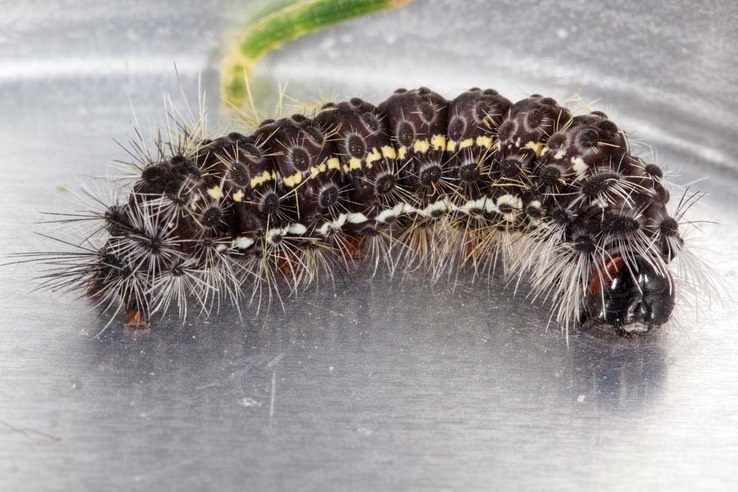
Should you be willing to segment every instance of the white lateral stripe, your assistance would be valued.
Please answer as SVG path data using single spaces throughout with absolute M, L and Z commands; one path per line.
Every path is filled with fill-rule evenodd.
M 501 213 L 499 208 L 505 205 L 519 211 L 523 204 L 519 196 L 507 194 L 499 197 L 496 203 L 487 197 L 482 197 L 475 200 L 470 200 L 459 206 L 447 199 L 443 199 L 428 205 L 424 209 L 419 209 L 405 202 L 400 202 L 391 208 L 383 210 L 372 221 L 376 223 L 388 223 L 393 218 L 406 214 L 416 214 L 426 217 L 432 217 L 435 212 L 440 211 L 446 213 L 460 212 L 468 215 L 474 210 L 482 210 L 488 213 Z M 315 232 L 324 237 L 332 230 L 339 230 L 347 223 L 360 224 L 371 221 L 367 216 L 360 212 L 340 213 L 337 218 L 331 221 L 324 222 Z M 307 231 L 307 227 L 299 223 L 293 223 L 280 228 L 270 229 L 267 233 L 267 241 L 272 243 L 275 236 L 303 236 Z M 249 248 L 255 243 L 254 239 L 239 236 L 232 243 L 233 247 L 244 250 Z M 516 212 L 504 214 L 504 218 L 509 221 L 514 221 L 516 217 Z M 530 204 L 535 207 L 540 207 L 540 201 L 535 201 Z
M 298 223 L 294 223 L 288 226 L 287 225 L 286 232 L 287 234 L 296 235 L 303 235 L 307 231 L 307 227 L 305 225 Z
M 387 221 L 387 219 L 396 217 L 400 215 L 403 211 L 405 206 L 405 202 L 401 202 L 391 208 L 384 210 L 377 215 L 376 221 L 383 223 Z
M 420 215 L 425 216 L 432 216 L 432 213 L 436 211 L 442 211 L 444 212 L 449 210 L 448 202 L 444 199 L 445 200 L 440 200 L 434 203 L 429 205 L 423 210 L 419 211 Z
M 255 243 L 254 239 L 249 238 L 240 236 L 233 241 L 232 246 L 237 249 L 245 250 L 251 247 Z
M 482 197 L 475 200 L 471 200 L 467 202 L 463 205 L 457 208 L 460 211 L 468 214 L 472 210 L 485 210 L 486 207 L 487 197 Z
M 346 217 L 346 219 L 349 223 L 358 224 L 365 222 L 369 220 L 363 213 L 348 213 Z

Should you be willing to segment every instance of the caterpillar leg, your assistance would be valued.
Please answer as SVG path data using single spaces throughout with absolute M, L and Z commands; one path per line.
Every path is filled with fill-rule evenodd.
M 126 319 L 125 328 L 132 331 L 146 330 L 150 327 L 149 318 L 144 309 L 141 308 L 135 300 L 131 300 L 126 305 Z
M 364 240 L 362 236 L 347 235 L 344 236 L 344 240 L 343 242 L 345 250 L 349 256 L 349 257 L 357 259 L 362 257 L 365 253 L 364 252 L 363 244 Z

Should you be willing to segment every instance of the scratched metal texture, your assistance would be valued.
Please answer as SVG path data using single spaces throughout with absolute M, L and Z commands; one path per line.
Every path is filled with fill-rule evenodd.
M 131 337 L 115 322 L 96 338 L 107 322 L 83 299 L 34 290 L 37 264 L 0 267 L 0 490 L 738 490 L 738 311 L 729 294 L 737 280 L 738 129 L 738 8 L 734 2 L 613 2 L 485 1 L 418 1 L 404 9 L 357 20 L 308 36 L 267 57 L 255 73 L 254 91 L 264 107 L 284 83 L 295 98 L 360 96 L 378 103 L 396 87 L 426 85 L 449 97 L 472 86 L 494 87 L 513 100 L 538 91 L 563 101 L 573 94 L 607 112 L 641 144 L 638 150 L 671 170 L 675 199 L 688 187 L 707 194 L 689 213 L 701 230 L 691 238 L 697 255 L 711 263 L 725 284 L 723 301 L 682 291 L 675 322 L 649 336 L 628 340 L 597 332 L 572 332 L 566 340 L 555 325 L 547 326 L 548 308 L 495 281 L 474 281 L 468 273 L 434 284 L 419 274 L 392 279 L 358 269 L 290 299 L 260 317 L 225 308 L 211 319 L 159 320 L 151 331 Z M 116 141 L 126 142 L 134 115 L 142 129 L 155 127 L 163 115 L 162 94 L 182 92 L 195 101 L 199 74 L 215 126 L 225 120 L 218 103 L 218 60 L 226 33 L 262 4 L 213 0 L 184 5 L 177 2 L 14 2 L 0 1 L 0 250 L 2 254 L 62 248 L 32 231 L 73 238 L 71 227 L 43 224 L 45 213 L 78 209 L 60 188 L 80 189 L 75 176 L 106 176 L 105 164 L 128 157 Z

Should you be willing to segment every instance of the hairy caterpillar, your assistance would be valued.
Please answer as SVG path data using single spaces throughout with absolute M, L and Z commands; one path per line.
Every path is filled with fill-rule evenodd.
M 622 335 L 645 332 L 668 321 L 674 306 L 675 287 L 667 264 L 684 249 L 678 225 L 691 199 L 683 200 L 673 216 L 665 210 L 669 198 L 660 168 L 631 154 L 626 134 L 601 111 L 576 116 L 552 99 L 535 94 L 514 104 L 493 90 L 470 89 L 450 101 L 425 87 L 415 90 L 399 89 L 378 107 L 360 99 L 327 104 L 311 118 L 301 115 L 263 122 L 249 134 L 229 133 L 211 141 L 198 129 L 181 127 L 172 141 L 161 142 L 153 155 L 139 148 L 139 173 L 126 198 L 71 220 L 96 220 L 100 226 L 72 252 L 45 258 L 52 268 L 45 281 L 49 287 L 84 291 L 105 307 L 124 306 L 130 326 L 146 326 L 152 316 L 176 305 L 185 317 L 192 302 L 207 315 L 225 299 L 239 305 L 275 292 L 282 284 L 294 289 L 315 280 L 323 269 L 345 268 L 357 256 L 369 256 L 372 261 L 427 269 L 435 276 L 463 266 L 488 274 L 501 262 L 509 279 L 529 273 L 534 295 L 551 301 L 554 318 L 566 328 L 573 323 L 610 325 Z

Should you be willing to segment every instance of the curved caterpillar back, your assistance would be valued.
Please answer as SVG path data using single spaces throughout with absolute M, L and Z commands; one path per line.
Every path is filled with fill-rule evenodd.
M 395 266 L 428 268 L 436 278 L 444 272 L 465 266 L 488 273 L 500 262 L 509 278 L 530 272 L 534 294 L 552 301 L 555 318 L 567 328 L 572 322 L 612 324 L 621 334 L 643 332 L 668 320 L 674 304 L 674 287 L 667 265 L 683 248 L 678 225 L 682 215 L 670 216 L 665 208 L 670 196 L 662 184 L 662 169 L 631 154 L 626 134 L 601 112 L 575 116 L 552 99 L 535 94 L 514 104 L 493 90 L 470 89 L 449 101 L 427 88 L 400 90 L 377 106 L 359 99 L 327 104 L 311 118 L 301 115 L 262 122 L 251 134 L 231 133 L 209 141 L 186 131 L 144 166 L 127 199 L 95 215 L 103 224 L 104 234 L 99 246 L 81 248 L 78 255 L 53 259 L 48 284 L 87 291 L 107 308 L 121 300 L 131 325 L 146 324 L 151 316 L 176 304 L 184 317 L 191 302 L 207 314 L 225 298 L 237 304 L 273 294 L 284 283 L 294 289 L 319 277 L 319 272 L 345 268 L 358 255 Z

